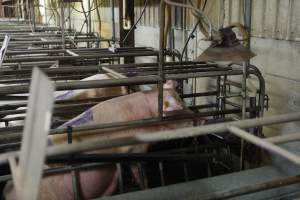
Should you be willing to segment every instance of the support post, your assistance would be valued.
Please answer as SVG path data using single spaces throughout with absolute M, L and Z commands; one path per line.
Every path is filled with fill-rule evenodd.
M 31 6 L 30 7 L 31 15 L 31 19 L 33 26 L 32 31 L 35 32 L 36 28 L 36 20 L 35 11 L 35 7 L 34 2 L 35 4 L 34 0 L 32 0 L 30 4 Z
M 115 5 L 114 0 L 111 0 L 111 5 L 112 19 L 112 39 L 115 44 L 116 37 L 116 35 L 115 32 L 116 34 L 115 27 Z
M 125 37 L 129 31 L 130 27 L 126 29 L 124 29 L 125 24 L 124 23 L 126 19 L 128 23 L 130 21 L 132 26 L 134 19 L 134 1 L 132 0 L 119 0 L 119 23 L 120 41 L 122 41 Z M 120 46 L 123 47 L 133 47 L 135 46 L 135 42 L 134 38 L 135 36 L 134 31 L 132 31 L 124 43 L 120 42 Z M 135 58 L 133 57 L 125 57 L 124 59 L 124 63 L 133 63 L 135 62 Z
M 4 0 L 0 0 L 0 18 L 3 18 L 4 16 L 4 8 L 2 4 L 2 1 Z
M 158 100 L 158 112 L 159 114 L 158 116 L 161 120 L 163 116 L 162 109 L 163 111 L 163 88 L 164 74 L 163 70 L 164 62 L 164 52 L 165 42 L 164 37 L 165 19 L 165 8 L 166 6 L 164 1 L 162 0 L 160 4 L 160 8 L 159 25 L 160 34 L 159 35 L 159 69 L 158 73 L 161 79 L 158 84 L 159 93 Z
M 65 21 L 64 17 L 65 19 L 64 14 L 64 2 L 65 1 L 61 0 L 60 10 L 61 16 L 61 24 L 62 40 L 62 49 L 65 49 Z
M 48 20 L 47 11 L 47 0 L 44 0 L 44 5 L 45 19 L 45 24 L 47 25 Z
M 91 9 L 90 0 L 87 0 L 88 6 L 88 20 L 87 24 L 88 28 L 87 33 L 89 36 L 91 33 Z M 87 47 L 90 48 L 90 43 L 89 41 Z
M 246 84 L 248 76 L 248 69 L 250 65 L 250 60 L 248 60 L 243 63 L 243 69 L 242 88 L 242 119 L 246 119 L 246 114 L 247 92 L 247 86 Z M 247 47 L 250 51 L 251 47 L 251 26 L 252 20 L 251 22 L 252 10 L 252 0 L 244 0 L 245 12 L 245 20 L 244 18 L 245 25 L 249 35 L 247 43 Z M 244 169 L 244 145 L 244 141 L 242 138 L 241 143 L 240 163 L 240 170 Z

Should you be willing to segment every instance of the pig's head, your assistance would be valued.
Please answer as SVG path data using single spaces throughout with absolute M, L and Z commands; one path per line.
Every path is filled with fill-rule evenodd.
M 178 86 L 178 82 L 174 80 L 167 80 L 165 84 L 163 86 L 164 89 L 174 89 Z
M 163 113 L 165 116 L 167 112 L 170 112 L 182 110 L 184 109 L 184 104 L 183 102 L 177 93 L 172 89 L 164 89 L 163 96 Z

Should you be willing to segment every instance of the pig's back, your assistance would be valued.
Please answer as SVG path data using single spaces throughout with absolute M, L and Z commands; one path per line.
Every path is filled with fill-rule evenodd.
M 142 92 L 138 92 L 132 94 L 108 100 L 100 103 L 64 124 L 60 127 L 73 126 L 87 125 L 98 124 L 102 124 L 118 122 L 132 121 L 133 120 L 149 118 L 153 117 L 153 113 L 149 107 L 150 106 L 147 100 L 146 94 Z M 78 134 L 74 133 L 73 138 L 74 142 L 90 139 L 91 137 L 95 137 L 101 133 L 101 137 L 105 137 L 105 132 L 95 130 L 97 131 L 87 131 L 83 133 Z M 58 135 L 54 135 L 50 136 L 51 142 L 55 144 L 66 143 L 67 139 L 65 134 Z M 124 135 L 128 134 L 128 130 L 123 130 L 119 132 Z

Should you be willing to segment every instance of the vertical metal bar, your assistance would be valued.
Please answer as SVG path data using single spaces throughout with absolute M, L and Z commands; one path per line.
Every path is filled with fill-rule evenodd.
M 261 37 L 265 38 L 263 37 L 265 37 L 266 25 L 266 14 L 267 14 L 266 10 L 266 6 L 267 2 L 265 1 L 261 1 L 262 4 L 261 8 L 262 20 L 260 26 L 261 24 Z
M 221 99 L 221 104 L 220 108 L 221 106 L 221 111 L 225 110 L 226 108 L 226 99 L 225 97 L 227 96 L 226 85 L 227 76 L 225 75 L 223 78 L 222 88 L 221 93 L 222 98 Z M 226 115 L 221 115 L 222 118 L 226 117 L 224 116 Z
M 91 13 L 90 8 L 91 10 L 90 5 L 90 0 L 87 0 L 87 2 L 88 6 L 87 4 L 88 9 L 87 14 L 88 12 L 87 16 L 86 21 L 87 19 L 86 23 L 86 27 L 87 28 L 86 32 L 88 36 L 91 32 Z M 91 42 L 87 41 L 87 48 L 90 48 L 90 43 Z
M 142 168 L 142 164 L 141 163 L 137 163 L 137 167 L 139 176 L 139 183 L 142 185 L 140 185 L 142 189 L 146 189 L 146 185 L 147 185 L 144 178 L 144 174 Z
M 161 182 L 161 186 L 164 186 L 165 184 L 164 174 L 164 170 L 163 163 L 161 162 L 159 162 L 159 169 Z
M 48 1 L 45 0 L 43 1 L 44 5 L 45 19 L 45 24 L 47 24 L 48 17 L 47 16 L 47 6 L 46 2 Z M 19 1 L 20 0 L 18 0 L 18 1 Z
M 61 11 L 60 9 L 61 15 L 61 24 L 62 40 L 62 49 L 65 49 L 65 28 L 64 30 L 65 26 L 64 13 L 64 4 L 63 0 L 61 0 L 61 6 L 60 4 Z
M 228 7 L 228 24 L 231 24 L 232 22 L 232 0 L 229 0 L 228 5 L 229 9 Z
M 251 20 L 252 12 L 252 0 L 245 0 L 245 20 L 244 18 L 246 28 L 248 32 L 249 38 L 248 36 L 247 46 L 250 50 L 251 46 L 251 34 L 252 18 Z
M 112 15 L 112 38 L 114 44 L 116 39 L 115 22 L 115 9 L 114 11 L 115 7 L 114 0 L 111 0 L 111 7 L 112 11 L 111 9 Z M 123 6 L 125 6 L 124 4 Z
M 242 85 L 242 119 L 246 119 L 246 113 L 247 95 L 246 85 L 247 77 L 247 66 L 248 66 L 247 62 L 244 62 L 243 64 L 243 68 Z M 240 170 L 243 170 L 244 168 L 244 149 L 245 143 L 243 139 L 241 139 L 241 144 L 240 161 Z
M 158 92 L 159 90 L 158 99 L 158 115 L 159 119 L 162 119 L 163 115 L 163 87 L 164 75 L 163 71 L 164 59 L 164 50 L 165 44 L 164 37 L 165 19 L 165 2 L 162 0 L 160 3 L 160 7 L 159 26 L 160 30 L 159 45 L 159 60 L 158 75 L 160 76 L 161 80 L 159 80 L 158 85 Z
M 19 22 L 20 15 L 19 4 L 19 0 L 16 1 L 17 10 L 16 8 L 17 14 L 18 24 Z M 0 12 L 1 12 L 1 11 L 0 10 Z
M 143 179 L 144 186 L 145 188 L 143 189 L 148 189 L 149 187 L 149 183 L 147 178 L 146 167 L 145 163 L 142 163 L 141 166 L 141 172 Z
M 246 108 L 247 98 L 246 100 L 247 94 L 246 86 L 247 78 L 247 62 L 245 62 L 243 63 L 243 67 L 242 71 L 243 69 L 242 82 L 242 119 L 245 119 L 247 117 L 246 114 Z
M 185 181 L 186 182 L 190 181 L 189 180 L 189 176 L 188 171 L 187 164 L 185 161 L 183 164 L 184 175 Z
M 293 16 L 294 4 L 294 0 L 289 0 L 288 13 L 287 27 L 286 30 L 287 30 L 286 35 L 286 40 L 290 40 L 291 38 L 291 32 L 292 20 Z
M 4 7 L 2 3 L 2 0 L 0 0 L 0 18 L 3 18 L 4 16 Z
M 247 98 L 246 100 L 247 94 L 247 89 L 246 91 L 247 85 L 246 85 L 248 73 L 248 68 L 250 64 L 250 60 L 243 62 L 243 69 L 242 88 L 242 119 L 244 119 L 247 117 L 246 114 L 246 108 Z M 246 0 L 244 1 L 245 11 L 245 20 L 244 18 L 246 29 L 247 27 L 249 38 L 248 36 L 247 47 L 249 49 L 251 49 L 251 34 L 252 18 L 251 20 L 252 12 L 252 0 Z M 244 169 L 244 141 L 242 138 L 241 143 L 240 162 L 240 170 Z
M 117 169 L 119 184 L 119 190 L 121 194 L 124 192 L 123 181 L 122 172 L 122 168 L 120 163 L 117 163 L 116 165 Z
M 81 199 L 80 184 L 79 174 L 78 174 L 76 170 L 72 170 L 71 173 L 72 178 L 72 182 L 73 194 L 74 200 L 78 200 Z M 67 138 L 68 144 L 72 144 L 72 140 L 73 132 L 72 126 L 68 126 L 67 129 Z M 71 164 L 72 155 L 71 157 L 70 155 L 70 164 Z M 71 167 L 72 169 L 72 165 L 70 165 L 70 169 Z
M 32 18 L 33 28 L 33 32 L 35 32 L 36 28 L 36 24 L 35 13 L 35 9 L 34 0 L 32 0 L 31 6 Z
M 44 4 L 45 18 L 45 22 L 47 26 L 48 17 L 47 14 L 47 0 L 44 0 Z M 18 0 L 18 1 L 19 1 L 20 0 Z
M 29 24 L 30 22 L 28 19 L 29 19 L 29 0 L 26 0 L 26 11 L 25 20 L 26 18 L 28 21 Z
M 216 82 L 216 89 L 217 93 L 216 98 L 216 110 L 219 111 L 220 109 L 221 104 L 220 102 L 222 101 L 220 101 L 221 85 L 221 76 L 218 76 Z M 221 117 L 219 115 L 218 114 L 217 118 Z
M 90 0 L 87 0 L 88 4 L 88 34 L 91 34 L 92 30 L 91 32 L 91 22 L 92 24 L 91 17 L 91 7 Z
M 273 16 L 274 18 L 273 25 L 274 23 L 272 37 L 275 38 L 277 38 L 277 32 L 279 20 L 278 21 L 279 15 L 278 16 L 279 10 L 279 1 L 281 0 L 275 0 L 274 4 L 275 6 L 274 10 L 275 12 Z
M 69 29 L 70 31 L 72 27 L 71 26 L 71 1 L 69 1 L 68 4 L 68 10 L 69 24 Z

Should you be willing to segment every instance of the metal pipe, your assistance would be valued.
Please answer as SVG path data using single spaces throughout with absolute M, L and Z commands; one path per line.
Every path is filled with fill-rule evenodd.
M 61 37 L 62 41 L 61 39 L 62 43 L 62 49 L 65 49 L 65 24 L 64 9 L 64 2 L 65 1 L 61 0 L 60 5 L 60 9 L 61 15 L 60 20 L 61 18 L 61 25 L 62 39 Z
M 245 8 L 245 16 L 244 20 L 246 28 L 248 32 L 249 38 L 248 36 L 247 46 L 250 50 L 251 48 L 251 32 L 252 20 L 251 16 L 252 18 L 252 0 L 244 0 Z
M 111 0 L 111 4 L 112 18 L 112 40 L 115 44 L 116 38 L 115 23 L 115 7 L 114 0 Z
M 105 166 L 109 166 L 112 164 L 104 163 L 95 163 L 91 164 L 85 164 L 73 166 L 57 167 L 55 168 L 45 169 L 43 173 L 43 177 L 51 176 L 52 175 L 57 174 L 55 175 L 62 173 L 66 173 L 74 170 L 91 169 Z M 0 176 L 0 183 L 2 182 L 6 182 L 12 179 L 12 176 L 10 175 L 3 175 L 5 176 Z
M 290 134 L 277 136 L 264 139 L 265 141 L 276 144 L 280 144 L 290 142 L 298 142 L 296 141 L 300 140 L 300 133 L 296 133 L 294 134 Z
M 245 61 L 243 64 L 243 68 L 242 85 L 242 93 L 241 91 L 242 97 L 242 119 L 246 119 L 247 118 L 246 114 L 247 100 L 247 85 L 248 69 L 248 65 Z M 243 170 L 244 168 L 244 141 L 242 138 L 241 142 L 240 157 L 240 170 Z
M 153 142 L 166 141 L 184 138 L 194 137 L 202 135 L 206 135 L 211 133 L 215 133 L 226 132 L 229 126 L 236 126 L 240 128 L 249 128 L 258 126 L 269 125 L 288 122 L 296 121 L 300 121 L 300 112 L 290 114 L 286 114 L 261 118 L 249 119 L 238 121 L 216 124 L 197 127 L 192 127 L 180 129 L 166 131 L 162 131 L 150 134 L 143 134 L 114 139 L 103 140 L 102 138 L 98 139 L 94 139 L 91 141 L 84 141 L 79 143 L 66 145 L 58 145 L 47 148 L 47 156 L 62 155 L 90 151 L 98 149 L 104 149 L 116 147 L 120 146 L 133 145 L 144 143 L 149 143 Z M 11 156 L 18 156 L 20 152 L 16 151 L 15 152 L 11 152 L 0 155 L 0 163 L 7 162 L 7 159 Z
M 228 71 L 222 71 L 204 72 L 193 73 L 177 74 L 166 74 L 166 79 L 169 80 L 185 79 L 190 78 L 210 77 L 214 77 L 228 75 L 241 75 L 244 73 L 240 70 L 232 70 Z
M 205 112 L 176 116 L 172 116 L 163 118 L 163 121 L 160 122 L 159 119 L 155 118 L 139 120 L 124 122 L 108 123 L 102 124 L 88 125 L 73 127 L 73 132 L 82 132 L 91 130 L 102 129 L 106 129 L 111 130 L 137 127 L 141 126 L 158 125 L 170 122 L 171 121 L 201 118 L 210 116 L 230 114 L 237 114 L 242 111 L 239 109 L 230 109 L 232 110 L 214 111 Z M 0 143 L 4 143 L 20 141 L 22 133 L 18 132 L 22 130 L 22 126 L 14 126 L 12 127 L 1 128 Z M 67 128 L 57 128 L 51 130 L 49 134 L 63 134 L 67 132 Z
M 260 95 L 259 96 L 259 106 L 260 104 L 259 116 L 262 117 L 264 116 L 264 108 L 265 92 L 265 82 L 264 78 L 261 73 L 259 69 L 256 67 L 252 65 L 251 65 L 248 67 L 252 70 L 249 70 L 249 74 L 253 74 L 257 77 L 259 81 L 259 85 L 260 91 L 259 90 Z
M 159 18 L 159 58 L 158 63 L 159 61 L 158 68 L 158 75 L 160 78 L 161 79 L 159 83 L 158 84 L 158 89 L 159 93 L 158 98 L 158 116 L 161 120 L 163 116 L 163 91 L 164 73 L 163 71 L 164 67 L 164 50 L 165 44 L 164 37 L 165 19 L 165 3 L 163 0 L 160 2 L 159 13 L 160 11 Z
M 267 141 L 253 135 L 241 129 L 234 126 L 228 126 L 228 130 L 235 135 L 241 138 L 242 139 L 254 144 L 255 145 L 265 149 L 282 157 L 290 161 L 299 166 L 300 166 L 300 158 L 299 156 L 271 143 Z
M 49 56 L 43 57 L 45 56 L 41 56 L 23 57 L 25 58 L 19 57 L 11 58 L 7 58 L 3 61 L 6 63 L 13 63 L 24 62 L 43 61 L 55 61 L 57 60 L 62 61 L 79 60 L 81 61 L 85 59 L 92 59 L 111 58 L 128 57 L 132 57 L 151 56 L 157 56 L 157 52 L 153 51 L 137 52 L 139 51 L 135 52 L 120 52 L 118 53 L 106 52 L 102 54 L 95 54 L 91 55 L 89 54 L 77 56 Z
M 210 158 L 215 157 L 215 154 L 211 153 L 196 153 L 182 154 L 184 153 L 177 154 L 155 153 L 114 153 L 112 154 L 106 153 L 104 154 L 86 154 L 76 155 L 72 156 L 72 163 L 90 163 L 95 162 L 93 163 L 104 162 L 147 162 L 151 161 L 160 162 L 165 161 L 169 162 L 188 161 L 201 161 L 199 160 L 206 161 Z M 55 156 L 47 158 L 46 164 L 47 163 L 64 163 L 68 162 L 68 156 Z
M 156 84 L 159 80 L 160 82 L 160 77 L 156 76 L 149 76 L 147 77 L 138 77 L 128 78 L 112 79 L 102 80 L 80 81 L 76 81 L 61 83 L 63 82 L 56 82 L 55 85 L 56 91 L 69 90 L 80 89 L 101 88 L 105 87 L 124 86 L 144 84 Z M 27 93 L 28 93 L 29 89 L 29 85 L 21 85 L 17 86 L 8 86 L 0 87 L 0 95 Z

